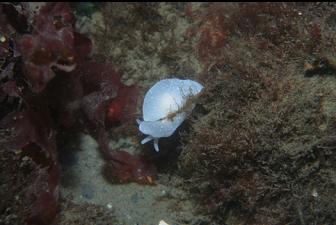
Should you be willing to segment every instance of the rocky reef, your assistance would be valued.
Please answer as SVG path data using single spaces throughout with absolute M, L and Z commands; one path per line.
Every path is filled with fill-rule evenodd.
M 200 102 L 207 112 L 193 117 L 192 131 L 184 135 L 182 154 L 179 159 L 180 167 L 188 179 L 188 188 L 214 218 L 221 223 L 236 224 L 334 224 L 336 219 L 335 202 L 329 199 L 335 195 L 335 145 L 336 141 L 335 72 L 335 38 L 332 38 L 335 26 L 329 23 L 334 16 L 335 6 L 326 4 L 252 3 L 240 4 L 215 4 L 203 11 L 199 11 L 200 27 L 195 28 L 195 33 L 201 33 L 197 48 L 201 61 L 206 65 L 202 75 L 206 88 Z M 315 67 L 324 67 L 320 71 Z M 317 63 L 326 60 L 328 63 Z

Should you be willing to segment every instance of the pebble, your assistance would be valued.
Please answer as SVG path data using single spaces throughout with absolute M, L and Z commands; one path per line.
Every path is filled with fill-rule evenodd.
M 113 205 L 110 203 L 108 203 L 107 206 L 108 209 L 112 209 Z

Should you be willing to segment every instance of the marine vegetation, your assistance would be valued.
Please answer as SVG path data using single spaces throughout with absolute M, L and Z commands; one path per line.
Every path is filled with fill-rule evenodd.
M 336 194 L 335 172 L 336 168 L 336 103 L 336 80 L 334 67 L 336 42 L 334 34 L 335 22 L 334 7 L 326 4 L 258 3 L 242 3 L 238 4 L 212 4 L 205 10 L 193 11 L 188 7 L 188 12 L 197 23 L 190 30 L 200 38 L 195 50 L 204 66 L 204 71 L 201 76 L 205 85 L 205 90 L 199 101 L 205 109 L 204 113 L 194 115 L 191 132 L 185 134 L 183 138 L 183 150 L 179 160 L 181 171 L 185 174 L 187 188 L 200 203 L 201 209 L 210 215 L 220 224 L 336 224 L 336 203 L 333 199 Z M 317 18 L 322 22 L 318 24 L 314 22 Z
M 137 182 L 145 184 L 151 184 L 155 175 L 155 168 L 140 156 L 132 155 L 121 150 L 114 151 L 108 148 L 106 129 L 128 121 L 134 116 L 134 107 L 136 101 L 137 91 L 136 87 L 123 85 L 120 80 L 121 74 L 108 62 L 96 62 L 91 52 L 92 44 L 90 39 L 84 35 L 76 31 L 75 24 L 76 20 L 71 6 L 67 3 L 47 3 L 36 15 L 27 9 L 28 5 L 24 4 L 1 3 L 0 8 L 0 135 L 1 156 L 5 162 L 1 167 L 2 178 L 8 177 L 8 173 L 16 172 L 17 176 L 2 181 L 0 211 L 2 224 L 57 224 L 57 217 L 59 210 L 59 188 L 60 174 L 57 148 L 64 134 L 71 135 L 79 131 L 84 131 L 95 137 L 100 146 L 100 150 L 106 162 L 106 166 L 112 182 Z M 18 216 L 11 217 L 12 213 Z

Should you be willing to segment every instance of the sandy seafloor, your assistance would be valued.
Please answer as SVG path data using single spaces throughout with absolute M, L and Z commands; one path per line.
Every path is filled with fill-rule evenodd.
M 125 224 L 134 225 L 138 224 L 145 225 L 152 225 L 159 224 L 160 219 L 171 225 L 184 224 L 198 224 L 202 221 L 206 221 L 206 217 L 198 216 L 192 201 L 188 197 L 186 192 L 178 186 L 181 184 L 181 178 L 165 174 L 161 174 L 155 186 L 145 186 L 134 183 L 126 184 L 111 184 L 106 181 L 101 172 L 104 161 L 100 156 L 97 148 L 97 144 L 94 139 L 87 135 L 82 134 L 79 138 L 80 143 L 78 151 L 72 151 L 71 155 L 62 156 L 61 160 L 62 164 L 61 195 L 65 198 L 70 198 L 76 203 L 91 203 L 104 206 L 114 214 L 119 224 Z M 131 143 L 127 137 L 121 140 L 123 147 L 130 147 Z

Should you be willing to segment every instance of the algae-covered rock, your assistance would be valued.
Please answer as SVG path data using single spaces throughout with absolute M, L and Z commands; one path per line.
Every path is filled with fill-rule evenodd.
M 179 166 L 189 180 L 187 186 L 202 204 L 205 209 L 213 215 L 216 220 L 230 224 L 333 224 L 336 220 L 336 203 L 332 200 L 335 196 L 336 175 L 335 170 L 336 149 L 335 92 L 336 80 L 334 76 L 321 76 L 317 74 L 309 78 L 305 76 L 303 66 L 305 62 L 313 57 L 320 58 L 333 51 L 329 46 L 330 42 L 335 44 L 335 40 L 328 39 L 328 33 L 312 25 L 317 18 L 313 14 L 322 9 L 316 4 L 312 9 L 310 4 L 274 4 L 256 3 L 231 6 L 230 14 L 222 15 L 226 10 L 227 5 L 217 5 L 209 8 L 204 20 L 216 20 L 216 18 L 226 18 L 221 22 L 228 25 L 225 33 L 230 33 L 222 50 L 214 52 L 201 49 L 204 55 L 212 57 L 207 72 L 203 74 L 205 91 L 200 102 L 209 113 L 193 121 L 192 131 L 183 137 L 184 144 Z M 326 17 L 333 11 L 332 7 L 323 8 Z M 202 37 L 212 40 L 211 35 Z M 318 18 L 323 25 L 323 19 Z

